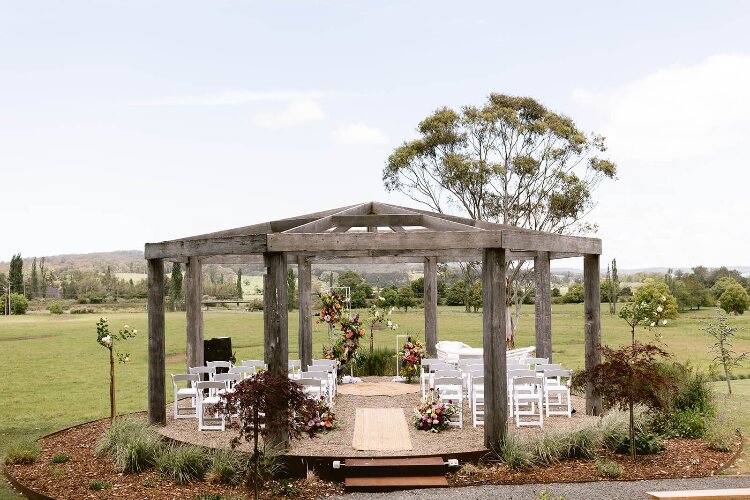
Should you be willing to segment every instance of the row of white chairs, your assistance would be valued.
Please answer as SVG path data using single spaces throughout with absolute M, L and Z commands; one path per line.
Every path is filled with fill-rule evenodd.
M 229 362 L 207 362 L 207 366 L 191 367 L 188 374 L 172 375 L 173 391 L 173 410 L 175 419 L 197 418 L 199 430 L 225 430 L 225 416 L 221 415 L 215 410 L 222 394 L 233 391 L 234 385 L 266 368 L 266 364 L 259 360 L 244 360 L 241 365 L 234 365 Z M 329 404 L 333 404 L 336 391 L 336 385 L 338 362 L 330 360 L 316 360 L 302 372 L 300 360 L 289 360 L 289 377 L 302 385 L 304 392 L 312 397 L 325 399 Z M 190 398 L 189 405 L 180 405 L 179 401 Z M 227 369 L 227 373 L 217 373 L 217 368 Z M 207 420 L 219 422 L 211 425 Z M 207 411 L 210 416 L 206 417 Z
M 570 395 L 570 384 L 571 370 L 563 370 L 559 364 L 551 364 L 544 358 L 508 359 L 508 409 L 517 426 L 534 425 L 543 426 L 544 415 L 564 415 L 570 418 L 572 410 Z M 444 385 L 446 377 L 460 378 L 471 409 L 473 426 L 483 425 L 484 413 L 484 367 L 481 359 L 471 359 L 461 360 L 456 363 L 448 363 L 440 360 L 424 359 L 420 374 L 420 382 L 423 398 L 429 388 L 435 388 L 437 379 Z

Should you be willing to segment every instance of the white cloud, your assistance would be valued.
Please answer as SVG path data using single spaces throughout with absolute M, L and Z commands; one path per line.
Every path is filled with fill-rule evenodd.
M 251 123 L 257 127 L 268 129 L 279 129 L 288 128 L 307 123 L 325 120 L 327 115 L 323 109 L 316 101 L 309 99 L 302 99 L 289 102 L 285 108 L 279 110 L 256 112 L 251 117 Z
M 617 88 L 599 93 L 580 90 L 575 93 L 574 99 L 600 116 L 611 147 L 627 157 L 648 158 L 653 161 L 666 161 L 670 162 L 701 158 L 707 159 L 744 146 L 750 130 L 750 55 L 742 54 L 716 55 L 692 66 L 677 65 L 671 66 Z
M 379 129 L 369 126 L 362 122 L 356 122 L 349 124 L 340 126 L 332 132 L 332 137 L 334 141 L 342 144 L 359 145 L 378 145 L 388 143 L 388 137 Z
M 195 95 L 170 96 L 152 99 L 133 100 L 130 104 L 134 106 L 156 107 L 165 106 L 185 107 L 204 106 L 219 106 L 236 105 L 262 102 L 293 101 L 317 99 L 325 97 L 330 94 L 316 91 L 273 91 L 267 92 L 245 91 L 229 91 L 223 92 Z
M 750 246 L 750 233 L 736 230 L 750 215 L 750 204 L 745 202 L 748 183 L 746 145 L 750 128 L 750 54 L 726 54 L 713 56 L 691 65 L 672 65 L 614 88 L 598 91 L 579 90 L 574 95 L 577 121 L 606 136 L 609 149 L 606 154 L 618 164 L 618 182 L 603 184 L 596 194 L 600 202 L 591 217 L 600 224 L 600 233 L 609 257 L 617 257 L 622 266 L 665 265 L 673 266 L 712 265 L 736 265 L 747 263 L 746 247 Z

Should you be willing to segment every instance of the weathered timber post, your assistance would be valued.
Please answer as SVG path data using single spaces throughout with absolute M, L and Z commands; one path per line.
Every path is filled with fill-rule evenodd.
M 438 340 L 438 321 L 437 298 L 437 257 L 432 257 L 425 257 L 424 264 L 424 309 L 425 331 L 425 344 L 428 356 L 433 357 L 437 357 L 436 344 Z
M 311 263 L 309 258 L 298 256 L 298 296 L 299 316 L 298 339 L 298 353 L 301 364 L 305 369 L 312 364 L 312 320 L 311 311 L 312 307 L 311 286 Z
M 483 343 L 485 402 L 484 443 L 488 449 L 496 451 L 503 445 L 507 432 L 507 378 L 505 329 L 506 323 L 505 248 L 484 248 L 483 253 Z
M 278 252 L 263 253 L 266 270 L 264 277 L 264 360 L 268 367 L 269 372 L 286 375 L 288 370 L 288 349 L 287 268 L 286 255 Z
M 288 334 L 287 261 L 286 254 L 277 252 L 263 253 L 266 270 L 264 281 L 264 359 L 270 373 L 286 376 L 288 372 Z M 287 449 L 289 444 L 289 437 L 285 432 L 269 436 L 270 442 L 282 449 Z M 273 419 L 278 417 L 272 415 L 268 416 Z
M 601 362 L 601 354 L 598 348 L 601 342 L 600 299 L 600 256 L 596 254 L 585 254 L 584 259 L 584 309 L 585 359 L 585 369 L 589 370 Z M 594 394 L 592 383 L 586 383 L 586 415 L 600 415 L 602 410 L 602 397 Z
M 186 267 L 185 290 L 186 314 L 186 359 L 188 368 L 200 366 L 204 366 L 204 351 L 203 347 L 204 337 L 204 326 L 202 310 L 202 262 L 196 257 L 189 257 Z
M 148 271 L 148 419 L 151 424 L 166 425 L 165 357 L 165 320 L 164 297 L 164 266 L 163 259 L 149 259 L 147 267 Z
M 536 345 L 536 357 L 548 358 L 551 363 L 552 359 L 551 318 L 550 264 L 549 252 L 539 251 L 536 255 L 534 260 L 535 274 L 535 320 Z

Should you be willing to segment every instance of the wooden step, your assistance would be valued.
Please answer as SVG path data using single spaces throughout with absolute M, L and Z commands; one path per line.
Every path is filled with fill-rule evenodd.
M 344 472 L 347 477 L 379 477 L 418 476 L 444 476 L 446 469 L 444 461 L 441 457 L 409 457 L 407 458 L 351 458 L 346 460 Z
M 407 489 L 449 487 L 445 476 L 413 476 L 383 477 L 347 477 L 345 480 L 345 490 L 349 492 L 359 491 L 360 492 L 379 492 Z

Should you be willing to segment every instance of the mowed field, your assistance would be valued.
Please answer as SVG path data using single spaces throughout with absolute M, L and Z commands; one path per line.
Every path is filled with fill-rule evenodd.
M 70 315 L 52 316 L 36 315 L 0 317 L 0 367 L 2 374 L 0 385 L 0 458 L 17 442 L 42 435 L 77 423 L 109 416 L 109 371 L 107 351 L 96 343 L 96 315 Z M 147 337 L 145 312 L 106 315 L 113 330 L 127 324 L 139 330 L 138 336 L 120 345 L 121 351 L 130 353 L 131 363 L 116 365 L 118 413 L 141 411 L 146 408 Z M 712 342 L 701 329 L 702 323 L 715 317 L 716 310 L 687 312 L 667 326 L 653 331 L 639 330 L 637 335 L 644 340 L 654 338 L 655 333 L 661 334 L 661 341 L 676 361 L 688 362 L 708 373 L 712 355 L 708 351 Z M 205 337 L 231 336 L 237 359 L 263 358 L 263 313 L 211 312 L 205 314 Z M 553 305 L 553 359 L 566 367 L 579 368 L 583 366 L 583 305 Z M 439 338 L 446 340 L 460 340 L 477 347 L 481 346 L 482 313 L 464 313 L 463 308 L 441 307 L 439 313 Z M 167 397 L 171 401 L 172 389 L 168 374 L 185 372 L 185 312 L 166 315 Z M 411 333 L 423 338 L 423 309 L 394 313 L 393 318 L 401 327 L 396 331 L 384 330 L 375 332 L 377 345 L 395 350 L 395 335 Z M 629 329 L 623 320 L 609 315 L 605 303 L 602 308 L 602 342 L 613 345 L 629 342 Z M 534 316 L 533 306 L 524 306 L 516 343 L 519 347 L 533 344 Z M 750 351 L 750 314 L 730 318 L 730 323 L 747 328 L 736 336 L 735 351 Z M 289 357 L 296 357 L 298 312 L 294 310 L 289 316 Z M 747 397 L 734 399 L 745 432 L 750 432 L 749 403 Z M 327 330 L 314 322 L 314 344 L 316 352 L 327 339 Z M 738 394 L 750 395 L 750 380 L 736 380 L 733 385 Z M 13 498 L 13 492 L 3 485 L 0 489 L 0 498 Z M 735 371 L 739 375 L 750 375 L 750 362 Z M 724 392 L 727 384 L 715 383 L 716 392 Z

